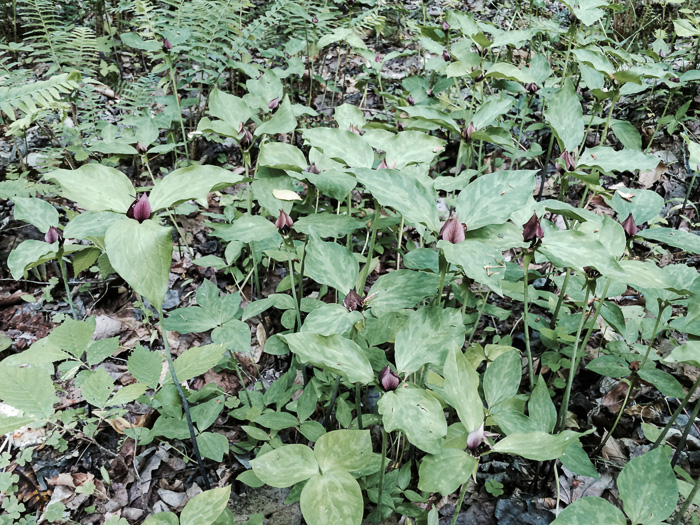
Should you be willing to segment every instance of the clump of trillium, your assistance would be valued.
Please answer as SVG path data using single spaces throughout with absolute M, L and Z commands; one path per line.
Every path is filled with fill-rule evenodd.
M 135 200 L 129 207 L 126 213 L 126 217 L 136 220 L 140 223 L 142 223 L 150 218 L 152 211 L 147 195 L 144 193 L 141 197 Z

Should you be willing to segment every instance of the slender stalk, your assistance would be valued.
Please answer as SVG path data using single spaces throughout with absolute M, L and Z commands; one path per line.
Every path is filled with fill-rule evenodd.
M 692 427 L 693 427 L 699 411 L 700 411 L 700 402 L 695 401 L 697 402 L 689 418 L 688 422 L 685 427 L 683 433 L 677 446 L 675 452 L 671 461 L 671 467 L 675 466 L 679 459 L 682 451 L 684 447 L 689 433 Z
M 653 444 L 651 449 L 655 448 L 665 441 L 666 436 L 682 411 L 684 410 L 691 398 L 700 385 L 700 376 L 689 390 L 679 406 L 669 419 L 659 436 Z
M 528 316 L 528 302 L 529 280 L 529 268 L 533 255 L 531 252 L 526 252 L 523 257 L 524 277 L 524 284 L 523 313 L 522 317 L 524 327 L 525 343 L 528 361 L 528 370 L 530 390 L 533 391 L 535 384 L 533 362 L 530 342 L 529 327 L 527 318 Z
M 567 267 L 566 273 L 560 292 L 550 323 L 550 328 L 554 330 L 563 301 L 570 277 L 571 273 Z
M 438 292 L 435 298 L 434 297 L 433 305 L 441 305 L 442 303 L 443 289 L 447 271 L 449 264 L 446 260 L 441 250 L 439 256 L 440 275 L 440 279 L 438 288 Z
M 700 477 L 699 475 L 695 482 L 691 491 L 685 501 L 683 505 L 676 515 L 670 525 L 678 525 L 692 503 L 697 493 L 700 488 Z
M 490 295 L 491 290 L 489 289 L 484 297 L 481 305 L 479 309 L 478 316 L 473 329 L 471 333 L 467 344 L 467 348 L 470 347 L 476 332 L 484 311 Z
M 288 258 L 289 273 L 291 281 L 291 289 L 293 298 L 295 305 L 295 309 L 297 325 L 297 330 L 301 330 L 300 304 L 297 298 L 296 287 L 294 280 L 294 274 L 292 253 L 289 248 L 287 241 L 294 242 L 285 237 L 283 242 Z
M 468 480 L 462 484 L 459 495 L 453 514 L 451 525 L 456 525 L 461 507 L 465 496 L 468 484 Z
M 66 294 L 66 300 L 70 308 L 71 314 L 74 320 L 78 320 L 77 312 L 76 312 L 69 286 L 65 264 L 63 260 L 64 250 L 62 245 L 57 252 L 57 257 Z
M 374 203 L 375 213 L 371 227 L 372 230 L 368 254 L 366 262 L 361 271 L 358 280 L 358 284 L 356 290 L 360 295 L 364 295 L 364 289 L 369 273 L 370 266 L 372 262 L 376 240 L 379 219 L 381 210 L 379 204 L 375 198 Z
M 610 436 L 614 433 L 629 400 L 632 390 L 632 384 L 626 379 L 620 380 L 628 385 L 627 393 L 619 410 L 616 418 L 609 432 L 607 432 L 596 449 L 594 455 L 598 452 L 603 449 L 603 448 Z
M 583 310 L 581 314 L 581 318 L 576 335 L 576 340 L 574 345 L 570 369 L 567 384 L 560 409 L 559 420 L 557 426 L 557 431 L 562 430 L 565 426 L 568 407 L 573 381 L 578 363 L 578 352 L 581 334 L 586 318 L 586 311 L 590 294 L 590 288 L 586 285 L 586 291 L 583 303 Z
M 359 382 L 355 384 L 355 406 L 357 414 L 358 429 L 361 430 L 363 429 L 362 416 L 361 389 L 361 385 Z
M 185 413 L 193 448 L 205 489 L 209 490 L 211 486 L 199 449 L 193 425 L 187 400 L 180 384 L 177 378 L 175 369 L 167 336 L 167 332 L 164 326 L 164 317 L 162 307 L 159 310 L 159 326 L 171 377 L 181 399 L 182 405 Z
M 648 152 L 652 145 L 660 126 L 660 122 L 662 122 L 665 116 L 669 106 L 674 94 L 675 94 L 675 90 L 672 90 L 668 97 L 667 102 L 662 113 L 662 117 L 658 119 L 655 127 L 647 146 L 644 151 L 645 155 Z
M 693 174 L 682 205 L 675 220 L 674 228 L 677 229 L 679 228 L 681 222 L 682 214 L 683 214 L 695 181 L 698 171 L 699 167 L 693 170 Z
M 338 374 L 332 388 L 331 398 L 322 422 L 322 426 L 326 427 L 330 421 L 332 411 L 336 401 L 340 384 L 341 378 Z
M 177 86 L 177 82 L 172 60 L 172 58 L 168 55 L 166 55 L 166 58 L 169 69 L 170 77 L 172 85 L 173 93 L 178 109 L 179 119 L 182 136 L 183 143 L 187 160 L 189 161 L 190 159 L 189 149 L 187 143 L 187 137 L 184 126 L 184 122 L 182 112 Z
M 382 424 L 382 442 L 381 463 L 379 481 L 379 486 L 378 491 L 376 523 L 379 524 L 382 520 L 382 514 L 381 510 L 382 506 L 383 484 L 386 465 L 387 434 L 385 427 Z
M 654 342 L 661 319 L 663 313 L 668 303 L 662 303 L 659 299 L 659 310 L 655 324 L 647 348 L 645 355 L 640 365 L 640 369 L 642 369 L 647 361 Z
M 401 221 L 399 229 L 398 245 L 396 253 L 396 270 L 400 270 L 401 258 L 401 248 L 403 235 L 404 225 L 404 218 L 402 214 Z M 692 188 L 692 181 L 691 186 Z

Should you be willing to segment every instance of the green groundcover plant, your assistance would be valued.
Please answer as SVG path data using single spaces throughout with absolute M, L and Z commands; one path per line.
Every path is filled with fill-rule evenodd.
M 41 233 L 14 246 L 6 261 L 12 280 L 45 279 L 55 263 L 58 275 L 41 299 L 52 301 L 52 287 L 61 281 L 66 307 L 48 336 L 0 360 L 0 401 L 12 410 L 0 418 L 0 433 L 44 427 L 46 444 L 62 454 L 80 440 L 95 445 L 106 423 L 126 420 L 120 431 L 140 447 L 169 441 L 197 468 L 197 482 L 204 490 L 177 512 L 153 513 L 144 524 L 227 524 L 235 521 L 230 480 L 219 486 L 216 465 L 238 461 L 236 484 L 285 488 L 308 524 L 438 523 L 437 499 L 456 494 L 455 523 L 468 491 L 483 488 L 494 498 L 503 497 L 504 482 L 480 476 L 482 464 L 496 457 L 524 466 L 520 476 L 556 496 L 556 523 L 679 523 L 695 500 L 700 484 L 676 465 L 700 406 L 691 400 L 700 382 L 683 385 L 674 373 L 679 363 L 700 367 L 700 289 L 695 178 L 700 168 L 700 146 L 693 103 L 698 84 L 698 11 L 677 2 L 611 4 L 604 0 L 486 6 L 503 24 L 444 1 L 438 12 L 381 2 L 271 2 L 267 5 L 199 0 L 182 4 L 139 1 L 58 7 L 63 20 L 40 1 L 18 2 L 6 23 L 0 103 L 8 143 L 26 147 L 39 132 L 47 139 L 35 165 L 21 155 L 0 184 L 0 194 L 12 203 L 12 216 Z M 601 452 L 642 386 L 669 400 L 666 427 L 644 423 L 638 441 L 645 449 L 618 470 L 616 505 L 601 497 L 585 497 L 559 508 L 559 476 L 564 467 L 580 477 L 599 478 Z M 95 340 L 96 318 L 76 305 L 72 289 L 86 278 L 123 282 L 151 336 L 121 353 L 119 336 Z M 54 502 L 32 514 L 17 496 L 18 477 L 5 468 L 13 461 L 32 462 L 32 452 L 1 455 L 2 522 L 80 522 L 90 511 Z M 589 372 L 622 392 L 610 428 L 599 428 L 573 407 L 572 397 Z M 673 143 L 683 190 L 667 202 L 647 179 L 670 168 L 659 159 L 660 142 Z M 189 260 L 202 269 L 190 284 L 196 290 L 191 301 L 165 307 L 174 282 L 173 261 Z M 189 218 L 195 213 L 219 250 L 199 258 Z M 191 382 L 213 370 L 237 377 L 239 389 L 227 392 L 212 382 L 194 390 Z M 144 427 L 124 419 L 134 403 L 149 407 L 156 419 Z M 168 336 L 193 334 L 202 342 L 173 357 Z M 680 440 L 667 445 L 668 434 L 689 402 L 694 408 Z M 117 383 L 104 364 L 119 358 L 134 381 L 126 386 Z M 68 384 L 81 388 L 80 406 L 56 408 Z M 111 91 L 116 106 L 110 121 L 99 104 Z M 352 104 L 342 98 L 351 76 L 359 97 Z M 231 441 L 220 429 L 227 424 L 240 430 L 241 440 Z M 127 88 L 122 83 L 125 64 L 139 77 Z M 261 364 L 277 367 L 277 379 L 264 381 Z M 252 326 L 261 355 L 253 359 Z M 46 66 L 41 77 L 29 70 L 36 63 Z M 107 493 L 110 473 L 98 470 Z M 93 25 L 77 23 L 89 11 Z M 104 523 L 127 523 L 115 514 Z

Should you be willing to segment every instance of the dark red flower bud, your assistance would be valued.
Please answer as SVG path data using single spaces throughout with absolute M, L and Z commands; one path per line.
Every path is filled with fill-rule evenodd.
M 539 88 L 538 87 L 535 83 L 529 83 L 525 85 L 525 89 L 529 94 L 533 94 L 537 92 Z
M 400 383 L 400 379 L 398 375 L 388 365 L 380 371 L 378 378 L 379 382 L 384 391 L 392 391 L 397 389 Z
M 442 54 L 442 57 L 444 61 L 451 61 L 451 57 L 450 53 L 446 50 L 444 50 Z
M 635 236 L 639 231 L 634 220 L 632 213 L 631 212 L 625 221 L 621 224 L 625 233 L 628 238 Z
M 351 289 L 348 293 L 343 301 L 343 306 L 350 311 L 355 311 L 363 308 L 365 299 L 353 290 Z
M 465 225 L 459 221 L 457 214 L 454 214 L 451 218 L 444 223 L 439 233 L 440 238 L 453 244 L 461 242 L 465 240 L 466 225 Z
M 397 120 L 397 131 L 403 131 L 405 126 L 403 122 L 399 120 L 398 122 Z
M 375 63 L 381 63 L 382 61 L 381 57 L 379 55 L 375 55 Z
M 167 38 L 164 38 L 162 42 L 162 47 L 163 51 L 167 53 L 171 50 L 173 46 L 172 45 Z
M 558 159 L 562 160 L 567 171 L 573 171 L 575 168 L 575 160 L 572 154 L 565 149 Z
M 472 452 L 476 451 L 480 445 L 484 442 L 485 436 L 484 426 L 483 422 L 479 428 L 469 433 L 467 439 L 467 445 L 468 449 Z
M 293 224 L 291 217 L 285 212 L 280 208 L 280 213 L 278 218 L 275 223 L 275 226 L 284 234 L 288 233 L 289 229 Z
M 385 158 L 383 158 L 378 165 L 376 169 L 389 169 L 389 167 L 387 163 Z
M 52 244 L 61 240 L 62 238 L 62 234 L 60 230 L 55 226 L 51 226 L 45 235 L 44 239 L 46 243 Z
M 432 89 L 428 89 L 427 91 L 426 89 L 426 93 L 428 97 L 429 97 L 433 95 L 433 91 Z
M 147 146 L 142 143 L 139 141 L 138 143 L 137 141 L 136 148 L 137 152 L 142 155 L 146 153 L 148 148 L 147 147 Z
M 532 242 L 533 244 L 539 241 L 543 238 L 544 233 L 540 223 L 540 219 L 537 217 L 536 213 L 533 213 L 533 216 L 524 224 L 523 229 L 523 238 L 525 242 Z
M 463 130 L 462 135 L 467 141 L 471 140 L 472 135 L 476 130 L 476 128 L 473 123 L 469 122 L 471 123 Z
M 413 106 L 415 104 L 414 99 L 412 96 L 412 95 L 409 94 L 408 98 L 407 96 L 407 101 L 409 105 Z
M 144 193 L 140 198 L 135 200 L 130 206 L 126 214 L 128 218 L 134 219 L 141 223 L 150 218 L 152 211 L 147 195 Z
M 314 174 L 320 174 L 321 172 L 315 164 L 316 163 L 312 163 L 310 166 L 305 169 L 305 171 Z
M 444 31 L 447 31 L 450 27 L 450 25 L 445 21 L 442 22 L 442 27 Z
M 268 103 L 268 108 L 272 110 L 274 110 L 278 108 L 279 104 L 279 98 L 277 97 L 273 99 Z
M 670 81 L 674 83 L 678 83 L 680 82 L 680 78 L 678 77 L 673 77 L 669 79 L 671 80 Z
M 246 127 L 241 125 L 239 136 L 239 143 L 242 148 L 246 148 L 250 147 L 253 143 L 254 139 L 252 132 Z
M 476 76 L 474 80 L 478 83 L 479 82 L 483 81 L 485 77 L 484 77 L 483 73 L 480 74 Z
M 316 15 L 314 15 L 312 19 L 312 23 L 314 24 L 318 24 L 319 21 Z

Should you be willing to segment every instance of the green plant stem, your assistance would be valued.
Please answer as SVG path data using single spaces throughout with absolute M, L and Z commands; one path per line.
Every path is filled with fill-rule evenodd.
M 693 503 L 694 499 L 700 488 L 700 476 L 698 476 L 690 492 L 683 505 L 676 515 L 670 525 L 679 525 L 680 521 L 687 511 L 692 503 Z
M 331 397 L 329 404 L 323 419 L 322 425 L 325 427 L 329 424 L 331 417 L 332 411 L 336 401 L 340 384 L 341 378 L 339 374 L 336 378 L 332 388 Z
M 602 450 L 610 436 L 614 433 L 629 400 L 632 390 L 632 384 L 625 379 L 620 380 L 628 385 L 628 389 L 622 404 L 619 410 L 616 418 L 609 432 L 607 432 L 599 444 L 594 453 L 594 455 L 598 453 L 601 449 Z
M 69 286 L 65 264 L 64 260 L 63 262 L 64 249 L 62 245 L 57 252 L 57 257 L 61 274 L 62 281 L 63 281 L 66 294 L 66 300 L 70 308 L 71 314 L 74 320 L 78 320 L 77 312 L 76 312 Z
M 524 279 L 523 316 L 522 314 L 524 328 L 525 342 L 528 364 L 529 385 L 531 391 L 534 389 L 535 383 L 532 354 L 530 344 L 529 327 L 527 319 L 528 315 L 529 271 L 529 266 L 532 260 L 533 254 L 530 252 L 526 252 L 523 257 Z
M 671 463 L 672 467 L 676 465 L 680 457 L 680 455 L 685 445 L 688 436 L 692 427 L 693 427 L 699 411 L 700 411 L 700 402 L 696 401 L 696 404 L 689 418 L 688 422 L 685 427 L 677 446 L 676 445 L 676 450 L 672 458 Z
M 442 303 L 443 289 L 447 271 L 449 264 L 446 260 L 441 250 L 439 254 L 440 275 L 440 279 L 438 288 L 438 292 L 433 302 L 433 305 L 441 305 Z
M 361 385 L 359 382 L 355 384 L 355 406 L 357 414 L 358 429 L 361 430 L 363 429 L 362 415 L 361 390 Z
M 183 143 L 187 160 L 189 161 L 190 159 L 189 149 L 187 143 L 187 137 L 184 126 L 184 122 L 182 112 L 177 86 L 177 81 L 173 65 L 172 58 L 168 55 L 166 55 L 166 58 L 169 69 L 169 72 L 173 90 L 173 94 L 178 108 L 178 113 Z
M 186 397 L 178 380 L 175 369 L 167 336 L 167 332 L 164 325 L 164 317 L 162 307 L 158 310 L 159 316 L 159 326 L 171 377 L 181 399 L 183 409 L 185 413 L 193 448 L 205 489 L 209 490 L 211 486 L 199 449 L 190 413 L 189 406 Z
M 453 514 L 451 525 L 456 525 L 459 514 L 466 492 L 467 487 L 468 485 L 468 481 L 463 483 L 460 489 L 459 495 Z
M 674 228 L 678 229 L 680 225 L 682 216 L 690 196 L 698 171 L 698 169 L 694 169 L 692 178 L 684 198 L 683 204 L 682 205 L 675 220 Z
M 385 427 L 382 424 L 382 442 L 381 463 L 379 479 L 379 483 L 377 505 L 377 512 L 376 523 L 379 524 L 382 520 L 382 514 L 381 510 L 382 506 L 383 484 L 384 477 L 386 465 L 387 434 Z
M 296 286 L 294 281 L 294 277 L 293 260 L 292 253 L 289 248 L 288 241 L 293 245 L 293 241 L 285 237 L 283 242 L 288 258 L 289 273 L 291 281 L 291 289 L 293 298 L 295 305 L 295 309 L 297 325 L 297 330 L 301 329 L 300 303 L 297 298 Z
M 568 379 L 560 409 L 559 420 L 557 426 L 557 432 L 561 431 L 565 426 L 568 407 L 571 391 L 578 361 L 577 359 L 581 333 L 586 319 L 586 311 L 590 294 L 590 288 L 586 285 L 586 291 L 583 303 L 583 310 L 581 314 L 581 318 L 576 335 L 576 340 L 574 345 L 569 374 Z
M 597 304 L 592 318 L 597 319 L 604 300 L 607 294 L 610 285 L 612 281 L 611 279 L 607 279 L 606 285 L 604 289 L 600 299 Z M 595 324 L 588 329 L 581 345 L 581 348 L 586 348 L 589 339 L 595 327 Z M 587 322 L 590 316 L 586 317 Z
M 399 233 L 398 244 L 396 254 L 396 270 L 400 270 L 401 258 L 401 248 L 403 235 L 404 225 L 404 218 L 402 214 L 399 229 Z M 692 187 L 692 182 L 691 185 Z
M 659 310 L 655 324 L 647 348 L 645 355 L 643 359 L 640 364 L 640 369 L 643 369 L 647 361 L 651 351 L 657 332 L 661 319 L 663 313 L 668 303 L 662 303 L 659 299 Z
M 651 449 L 655 448 L 665 441 L 666 436 L 682 411 L 684 410 L 691 398 L 700 385 L 700 376 L 690 389 L 677 409 L 673 413 L 661 433 L 653 444 Z
M 550 328 L 554 329 L 561 308 L 570 277 L 571 273 L 567 267 L 565 276 L 553 314 L 550 323 Z
M 489 289 L 483 299 L 481 305 L 479 309 L 478 316 L 474 325 L 474 327 L 469 337 L 468 342 L 466 346 L 468 349 L 471 345 L 479 324 L 486 306 L 491 290 Z
M 662 113 L 661 117 L 657 120 L 656 125 L 649 140 L 648 144 L 644 151 L 645 155 L 648 152 L 652 145 L 660 126 L 660 122 L 664 119 L 670 103 L 676 90 L 672 90 L 668 97 L 667 102 Z
M 358 280 L 356 290 L 359 295 L 364 295 L 364 289 L 369 273 L 374 251 L 381 209 L 376 199 L 374 199 L 374 204 L 375 212 L 371 227 L 372 229 L 368 255 L 367 256 L 366 262 L 361 271 Z

